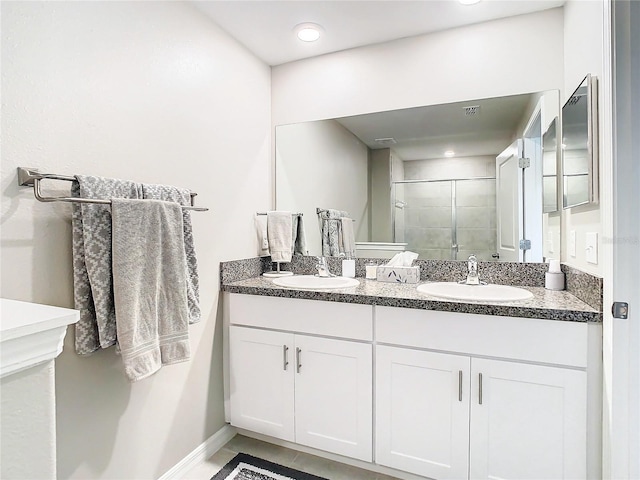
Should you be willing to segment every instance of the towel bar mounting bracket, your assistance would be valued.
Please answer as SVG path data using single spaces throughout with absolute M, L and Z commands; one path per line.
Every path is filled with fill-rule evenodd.
M 35 179 L 42 178 L 42 175 L 38 173 L 38 170 L 29 168 L 21 167 L 17 167 L 18 175 L 18 180 L 19 186 L 33 186 Z
M 18 179 L 19 186 L 34 187 L 34 195 L 36 199 L 42 202 L 57 202 L 55 201 L 82 203 L 87 203 L 110 204 L 110 200 L 90 200 L 78 198 L 60 197 L 46 197 L 41 194 L 40 187 L 40 181 L 46 179 L 69 181 L 74 181 L 76 177 L 54 174 L 46 174 L 40 173 L 36 168 L 22 167 L 17 167 Z M 191 206 L 183 206 L 183 209 L 197 211 L 208 211 L 208 208 L 202 207 L 195 207 L 194 202 L 194 197 L 198 194 L 195 192 L 190 192 L 191 200 Z

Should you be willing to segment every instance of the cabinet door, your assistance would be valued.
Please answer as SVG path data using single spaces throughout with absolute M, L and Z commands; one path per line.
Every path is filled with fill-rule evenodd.
M 232 326 L 229 329 L 230 371 L 230 417 L 232 425 L 289 441 L 294 441 L 294 366 L 293 357 L 294 338 L 292 334 Z
M 372 345 L 355 342 L 297 335 L 295 340 L 296 344 L 295 384 L 296 438 L 297 443 L 365 461 L 372 461 Z
M 533 479 L 537 480 L 580 479 L 586 478 L 586 372 L 560 368 L 481 359 L 472 359 L 471 434 L 470 445 L 470 474 L 473 479 Z
M 443 479 L 463 479 L 468 477 L 470 357 L 444 354 L 384 346 L 376 346 L 376 463 L 432 478 Z

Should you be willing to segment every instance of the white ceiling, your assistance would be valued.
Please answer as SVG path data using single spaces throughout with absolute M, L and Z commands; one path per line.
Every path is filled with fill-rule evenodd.
M 375 142 L 376 138 L 393 137 L 398 143 L 390 146 L 404 161 L 443 158 L 445 150 L 454 150 L 457 157 L 488 155 L 497 155 L 510 145 L 530 105 L 538 97 L 537 93 L 422 107 L 354 116 L 337 119 L 341 124 L 372 149 L 387 148 Z M 468 106 L 480 106 L 478 113 L 472 116 L 466 116 L 463 108 Z
M 355 1 L 341 0 L 253 1 L 235 0 L 213 1 L 193 1 L 195 6 L 262 60 L 272 66 L 297 60 L 365 45 L 379 43 L 451 28 L 558 7 L 564 4 L 564 0 L 484 0 L 473 6 L 463 6 L 456 0 L 363 0 Z M 307 21 L 323 25 L 324 34 L 316 43 L 300 42 L 295 36 L 294 27 Z

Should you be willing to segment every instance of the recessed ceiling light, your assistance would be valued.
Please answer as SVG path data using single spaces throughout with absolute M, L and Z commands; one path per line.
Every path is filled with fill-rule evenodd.
M 460 4 L 465 5 L 472 5 L 480 2 L 482 0 L 458 0 Z
M 445 157 L 451 157 L 455 156 L 455 152 L 451 150 L 449 150 L 444 152 Z
M 313 23 L 304 23 L 296 26 L 294 29 L 298 38 L 302 41 L 309 42 L 315 41 L 319 39 L 323 30 L 321 26 L 317 24 Z

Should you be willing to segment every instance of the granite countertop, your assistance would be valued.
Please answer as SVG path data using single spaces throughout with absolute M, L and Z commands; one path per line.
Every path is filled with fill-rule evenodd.
M 233 293 L 340 302 L 442 311 L 476 314 L 507 316 L 581 322 L 602 322 L 602 313 L 582 301 L 567 291 L 551 291 L 541 287 L 520 287 L 533 293 L 534 297 L 528 300 L 508 302 L 493 302 L 444 299 L 416 292 L 417 284 L 401 284 L 381 282 L 359 278 L 360 286 L 341 289 L 318 289 L 312 290 L 281 287 L 273 284 L 272 280 L 260 276 L 222 284 L 221 289 L 226 292 Z

